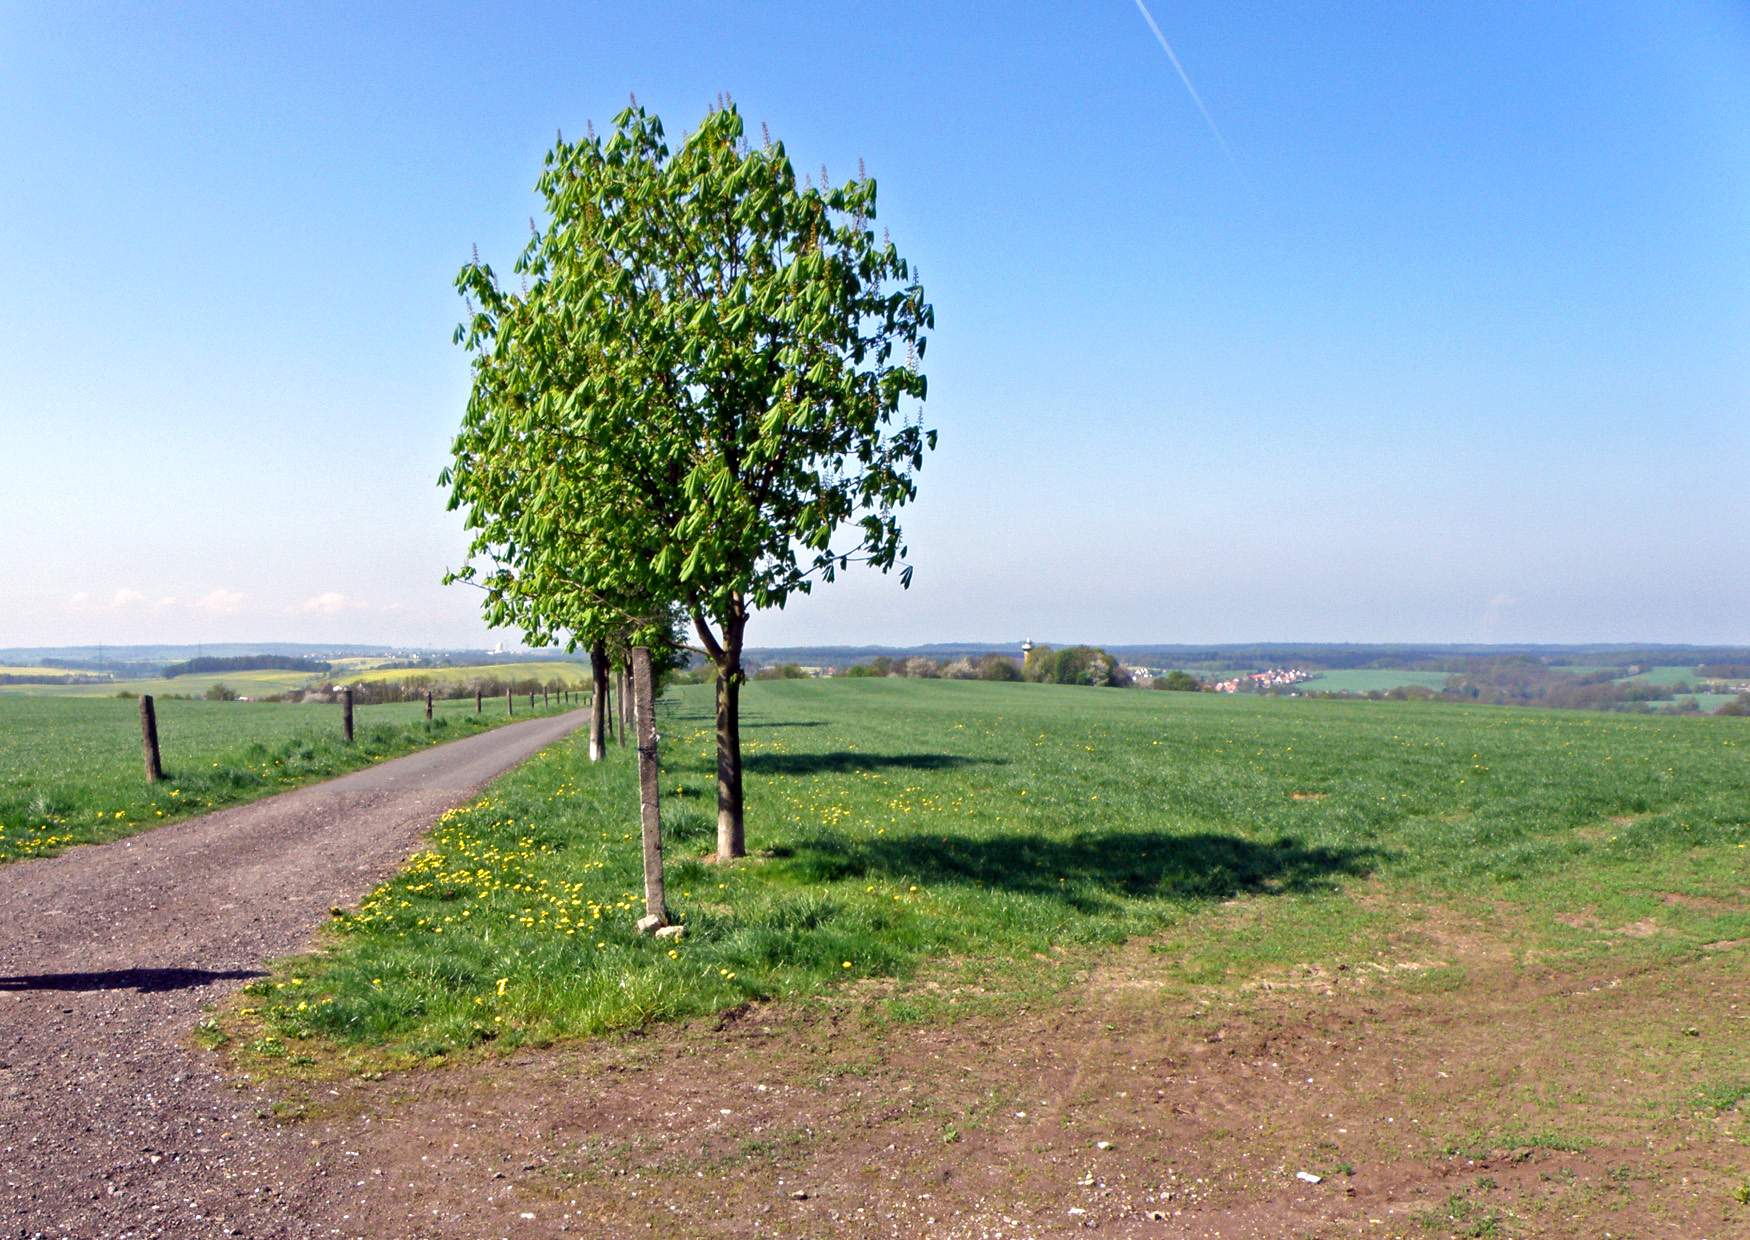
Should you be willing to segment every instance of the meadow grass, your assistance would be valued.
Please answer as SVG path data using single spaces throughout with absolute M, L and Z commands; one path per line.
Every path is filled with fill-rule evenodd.
M 865 983 L 895 1019 L 929 1013 L 928 988 L 878 982 L 965 961 L 979 989 L 1001 1001 L 1037 983 L 1035 960 L 1175 928 L 1167 966 L 1190 985 L 1221 983 L 1285 964 L 1371 960 L 1435 904 L 1513 926 L 1509 939 L 1541 954 L 1696 952 L 1705 943 L 1750 934 L 1740 893 L 1750 836 L 1745 762 L 1750 720 L 1661 718 L 1426 703 L 1338 702 L 941 681 L 840 680 L 750 683 L 744 694 L 749 859 L 713 865 L 709 687 L 683 687 L 664 701 L 664 812 L 671 907 L 687 931 L 679 944 L 638 937 L 640 858 L 632 767 L 623 751 L 592 767 L 576 739 L 550 749 L 441 821 L 410 865 L 333 922 L 323 948 L 250 985 L 237 1030 L 272 1055 L 311 1037 L 424 1057 L 483 1042 L 539 1042 Z M 1611 935 L 1623 925 L 1654 926 L 1658 934 Z
M 150 786 L 144 778 L 137 702 L 113 697 L 0 697 L 0 861 L 51 854 L 73 845 L 107 840 L 211 809 L 249 800 L 505 722 L 503 699 L 488 703 L 484 714 L 476 719 L 472 700 L 437 702 L 434 721 L 426 723 L 421 702 L 356 707 L 354 746 L 342 742 L 339 706 L 320 705 L 159 700 L 156 709 L 166 781 Z M 518 719 L 528 717 L 525 703 L 519 703 Z

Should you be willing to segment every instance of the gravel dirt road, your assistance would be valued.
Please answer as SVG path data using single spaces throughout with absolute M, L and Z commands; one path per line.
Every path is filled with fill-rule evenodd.
M 260 973 L 263 960 L 304 948 L 333 905 L 350 903 L 399 864 L 442 811 L 465 800 L 485 783 L 588 721 L 585 711 L 503 727 L 313 786 L 108 844 L 0 868 L 0 1227 L 17 1236 L 288 1236 L 346 1234 L 347 1171 L 296 1132 L 257 1118 L 269 1101 L 217 1075 L 215 1057 L 190 1050 L 191 1032 L 205 1006 Z

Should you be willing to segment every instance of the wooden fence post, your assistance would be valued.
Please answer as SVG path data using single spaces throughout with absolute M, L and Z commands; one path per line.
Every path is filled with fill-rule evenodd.
M 528 702 L 530 710 L 533 711 L 535 703 L 535 694 L 532 689 L 528 694 Z
M 544 708 L 550 705 L 549 689 L 547 687 L 543 687 L 542 692 L 543 704 Z
M 139 702 L 145 770 L 148 783 L 155 783 L 164 779 L 155 715 L 154 698 L 148 694 L 141 694 Z
M 514 699 L 512 690 L 507 688 L 506 695 L 507 715 L 514 715 Z
M 483 702 L 483 691 L 477 689 L 476 696 L 476 714 L 478 715 L 482 712 Z
M 658 742 L 654 724 L 649 652 L 644 646 L 631 649 L 633 690 L 636 704 L 634 712 L 637 723 L 637 760 L 639 780 L 646 914 L 658 918 L 661 925 L 668 925 L 663 868 L 660 820 Z
M 351 688 L 342 688 L 341 694 L 343 733 L 345 742 L 349 744 L 354 743 L 354 711 L 353 692 Z
M 424 693 L 425 717 L 426 721 L 431 721 L 433 717 L 433 695 L 429 689 Z

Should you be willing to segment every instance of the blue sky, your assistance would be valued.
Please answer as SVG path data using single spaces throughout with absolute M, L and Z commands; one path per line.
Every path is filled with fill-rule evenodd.
M 724 90 L 784 140 L 799 166 L 849 174 L 861 156 L 881 184 L 882 221 L 920 267 L 936 310 L 928 420 L 942 431 L 907 523 L 916 583 L 856 573 L 752 627 L 753 644 L 1039 638 L 1110 641 L 1415 640 L 1750 642 L 1750 429 L 1750 9 L 1718 4 L 1233 5 L 1158 1 L 1151 6 L 1228 144 L 1224 153 L 1131 0 L 1079 4 L 322 6 L 0 4 L 0 332 L 1 643 L 348 639 L 458 645 L 484 636 L 468 592 L 438 584 L 465 542 L 435 483 L 467 390 L 452 280 L 471 243 L 504 268 L 525 236 L 540 157 L 555 131 L 608 120 L 633 90 L 679 134 Z

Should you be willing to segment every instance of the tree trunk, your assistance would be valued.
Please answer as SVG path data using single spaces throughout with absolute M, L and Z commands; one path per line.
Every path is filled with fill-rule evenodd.
M 728 860 L 746 855 L 742 783 L 742 763 L 739 733 L 739 691 L 742 678 L 739 641 L 725 646 L 724 659 L 718 666 L 716 733 L 717 744 L 718 860 Z
M 608 662 L 605 649 L 599 641 L 591 647 L 590 654 L 593 682 L 589 739 L 589 757 L 592 762 L 601 761 L 605 755 L 604 730 L 606 722 L 608 683 Z
M 644 647 L 634 647 L 630 653 L 637 722 L 637 759 L 639 780 L 646 914 L 656 916 L 664 926 L 669 923 L 665 892 L 660 824 L 658 744 L 653 715 L 653 695 L 649 651 Z
M 619 731 L 618 736 L 622 748 L 626 743 L 631 729 L 632 699 L 634 691 L 632 670 L 628 664 L 621 664 L 618 674 L 619 701 L 618 710 Z
M 705 651 L 716 667 L 716 715 L 718 807 L 718 860 L 725 861 L 746 855 L 742 789 L 742 767 L 739 732 L 739 689 L 743 676 L 741 664 L 742 643 L 747 615 L 742 597 L 733 596 L 728 616 L 721 621 L 723 633 L 720 642 L 702 608 L 693 611 L 692 619 Z

